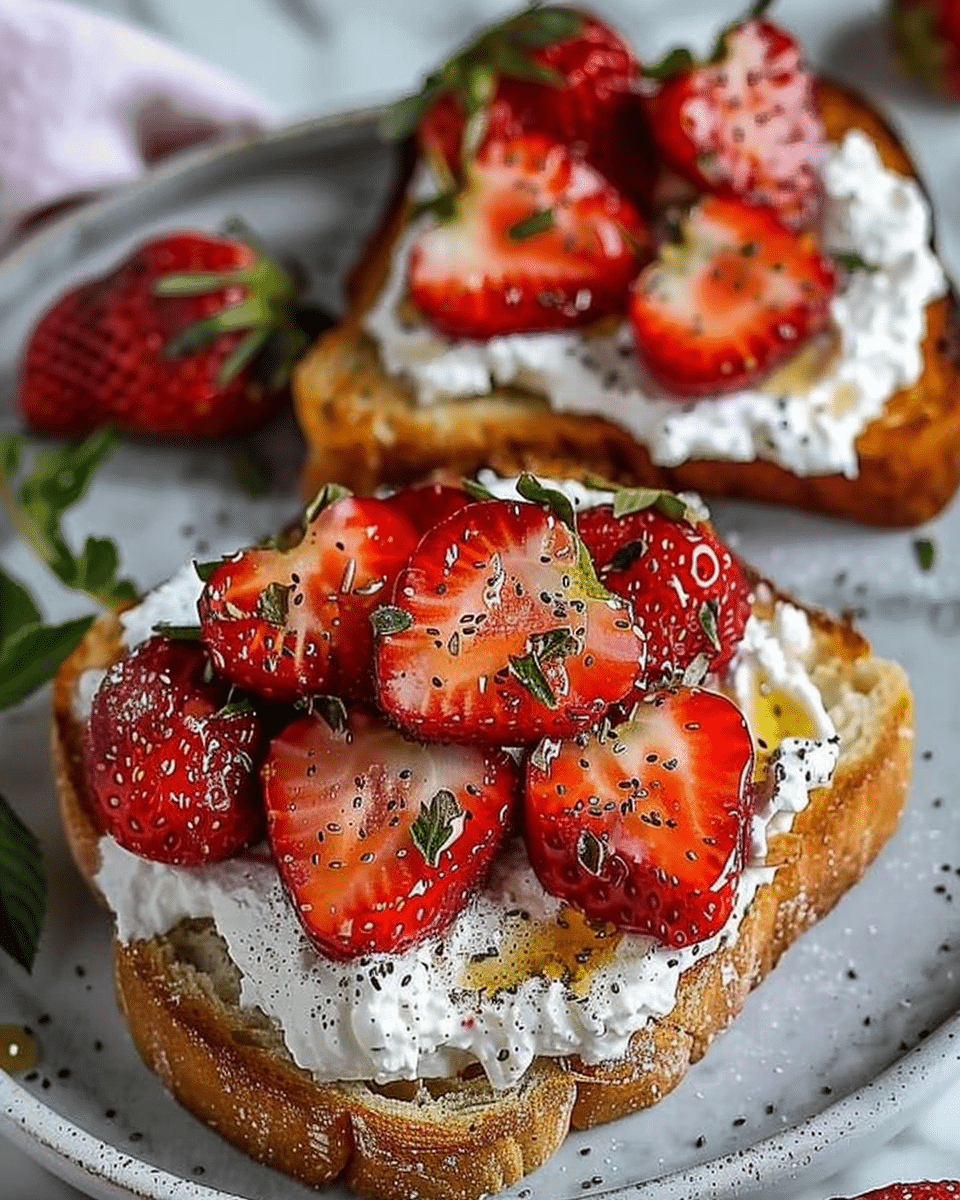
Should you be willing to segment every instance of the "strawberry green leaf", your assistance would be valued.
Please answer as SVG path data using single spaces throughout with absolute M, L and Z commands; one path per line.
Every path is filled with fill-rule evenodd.
M 426 863 L 434 868 L 438 865 L 441 853 L 457 838 L 462 829 L 464 813 L 453 793 L 446 789 L 439 789 L 428 802 L 422 803 L 419 815 L 411 826 L 411 835 L 414 843 L 421 852 Z
M 46 881 L 40 845 L 34 834 L 25 826 L 4 797 L 0 794 L 0 946 L 27 971 L 32 970 L 46 908 Z
M 642 76 L 659 81 L 664 81 L 673 77 L 690 71 L 696 64 L 695 58 L 686 47 L 674 47 L 665 57 L 655 64 L 644 65 L 642 69 Z
M 75 647 L 94 620 L 93 615 L 75 619 L 58 626 L 48 626 L 38 623 L 22 626 L 11 636 L 4 635 L 0 643 L 0 710 L 21 702 L 51 679 L 58 668 Z

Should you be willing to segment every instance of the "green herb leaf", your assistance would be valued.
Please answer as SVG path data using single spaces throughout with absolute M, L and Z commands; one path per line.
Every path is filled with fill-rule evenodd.
M 544 486 L 536 477 L 528 473 L 524 473 L 519 478 L 516 485 L 516 492 L 526 500 L 546 506 L 570 529 L 575 531 L 576 527 L 575 512 L 571 501 L 562 491 Z
M 210 579 L 215 571 L 225 560 L 219 559 L 201 563 L 194 560 L 193 565 L 195 572 L 200 580 L 205 583 Z
M 831 252 L 830 256 L 845 272 L 852 272 L 858 270 L 874 273 L 879 270 L 879 266 L 867 262 L 859 252 L 851 250 L 837 250 Z
M 0 644 L 9 641 L 25 628 L 42 623 L 42 615 L 29 593 L 23 586 L 0 570 Z
M 715 651 L 720 651 L 721 647 L 718 628 L 718 606 L 716 600 L 707 600 L 701 605 L 698 615 L 699 624 Z
M 36 837 L 23 823 L 4 797 L 0 794 L 0 947 L 28 971 L 32 970 L 46 909 L 46 880 L 40 846 Z
M 92 615 L 73 620 L 57 626 L 37 624 L 23 628 L 12 638 L 4 638 L 0 646 L 0 709 L 5 709 L 21 702 L 51 679 L 61 664 L 77 645 L 94 619 Z
M 293 585 L 285 585 L 278 582 L 272 582 L 258 594 L 256 606 L 256 615 L 268 623 L 278 628 L 286 628 L 291 593 L 295 590 Z
M 310 698 L 309 705 L 310 710 L 317 713 L 325 722 L 334 733 L 344 733 L 347 729 L 349 724 L 347 708 L 343 700 L 335 695 L 317 695 Z
M 463 828 L 464 812 L 453 793 L 446 789 L 440 789 L 431 798 L 429 802 L 421 804 L 420 813 L 411 827 L 411 837 L 429 866 L 434 867 L 438 865 L 441 853 L 456 840 Z
M 554 219 L 552 209 L 546 208 L 532 212 L 528 217 L 522 218 L 509 227 L 507 232 L 510 239 L 516 241 L 522 241 L 552 229 L 554 224 Z
M 526 655 L 509 657 L 509 671 L 538 701 L 551 709 L 556 708 L 556 699 L 543 671 L 543 663 L 575 653 L 578 647 L 577 639 L 568 627 L 562 627 L 540 634 L 530 635 L 530 649 Z
M 88 538 L 80 554 L 76 555 L 65 540 L 59 525 L 64 513 L 86 493 L 95 471 L 115 447 L 115 435 L 111 429 L 103 428 L 81 443 L 38 454 L 27 477 L 19 481 L 23 460 L 23 444 L 15 435 L 4 435 L 0 447 L 0 461 L 4 469 L 0 479 L 0 499 L 17 531 L 62 582 L 69 587 L 86 592 L 110 608 L 119 600 L 135 599 L 138 591 L 130 581 L 117 578 L 118 558 L 113 542 L 100 538 Z
M 370 620 L 376 635 L 387 636 L 409 629 L 413 622 L 412 616 L 404 610 L 398 607 L 385 605 L 377 608 L 370 614 Z
M 603 843 L 590 829 L 582 829 L 578 837 L 576 847 L 576 856 L 578 861 L 588 873 L 598 877 L 601 873 L 606 856 L 606 851 Z
M 492 492 L 475 480 L 468 478 L 461 479 L 461 487 L 465 491 L 474 499 L 480 501 L 488 501 L 496 498 Z
M 322 510 L 338 500 L 351 496 L 352 492 L 348 489 L 336 483 L 326 483 L 304 509 L 304 524 L 311 523 Z
M 926 571 L 932 570 L 935 565 L 936 559 L 936 545 L 933 540 L 926 538 L 919 538 L 914 540 L 913 546 L 916 557 L 921 570 Z
M 194 641 L 201 641 L 202 631 L 200 626 L 182 626 L 162 621 L 156 623 L 151 627 L 154 633 L 173 640 Z
M 231 465 L 237 482 L 242 491 L 251 498 L 261 497 L 265 493 L 267 480 L 264 467 L 248 446 L 241 446 L 236 449 L 231 456 Z

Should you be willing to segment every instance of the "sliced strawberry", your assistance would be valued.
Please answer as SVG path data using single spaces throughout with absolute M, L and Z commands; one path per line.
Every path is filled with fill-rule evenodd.
M 262 772 L 270 842 L 279 872 L 309 938 L 321 952 L 339 960 L 378 951 L 398 952 L 444 929 L 476 891 L 510 823 L 518 783 L 516 766 L 506 753 L 469 747 L 427 746 L 409 742 L 372 714 L 353 710 L 336 729 L 315 714 L 295 721 L 273 740 Z
M 787 230 L 769 209 L 753 207 L 738 200 L 709 196 L 693 207 L 680 227 L 680 242 L 664 244 L 657 260 L 642 271 L 633 288 L 630 308 L 638 355 L 655 383 L 681 397 L 709 395 L 745 387 L 759 380 L 829 322 L 829 304 L 837 282 L 833 265 L 806 237 Z
M 389 496 L 390 505 L 410 522 L 419 537 L 445 517 L 473 502 L 473 497 L 461 487 L 440 483 L 427 483 L 400 488 Z
M 659 66 L 645 67 L 646 109 L 652 133 L 666 162 L 702 189 L 740 197 L 752 204 L 772 206 L 786 225 L 797 229 L 814 223 L 822 205 L 820 174 L 826 139 L 814 92 L 813 80 L 796 39 L 776 24 L 759 16 L 760 4 L 749 18 L 724 30 L 711 57 L 698 63 L 687 50 L 674 50 Z
M 528 743 L 544 735 L 565 736 L 589 726 L 630 690 L 637 675 L 642 648 L 627 605 L 599 585 L 584 547 L 569 525 L 539 504 L 491 499 L 471 505 L 441 522 L 425 535 L 396 582 L 393 606 L 374 614 L 380 635 L 375 651 L 377 699 L 385 714 L 412 735 L 423 739 L 505 745 Z
M 391 595 L 393 581 L 419 538 L 413 526 L 389 501 L 342 496 L 324 507 L 308 521 L 302 539 L 290 549 L 246 549 L 216 566 L 207 580 L 198 605 L 203 639 L 219 672 L 231 681 L 267 699 L 292 702 L 322 693 L 364 698 L 372 695 L 372 632 L 369 613 Z
M 265 746 L 258 717 L 248 705 L 228 705 L 229 685 L 212 677 L 207 656 L 197 644 L 153 636 L 110 669 L 94 697 L 83 747 L 91 800 L 104 829 L 129 851 L 155 861 L 188 866 L 227 858 L 261 836 L 264 821 L 256 771 Z
M 682 687 L 653 693 L 620 728 L 559 743 L 545 743 L 528 759 L 525 800 L 525 828 L 530 859 L 546 891 L 562 898 L 593 920 L 610 922 L 625 931 L 648 934 L 663 944 L 680 947 L 701 941 L 720 930 L 731 913 L 747 847 L 753 755 L 752 740 L 740 710 L 720 694 Z
M 595 563 L 600 581 L 612 592 L 630 601 L 636 626 L 644 634 L 646 651 L 645 680 L 656 685 L 676 680 L 699 659 L 702 673 L 721 670 L 729 663 L 740 642 L 751 610 L 749 582 L 741 565 L 708 523 L 684 512 L 682 501 L 668 493 L 623 491 L 618 497 L 616 510 L 607 504 L 580 511 L 577 528 Z
M 649 244 L 649 231 L 636 209 L 593 169 L 563 146 L 536 135 L 491 144 L 481 159 L 471 162 L 463 188 L 451 198 L 452 215 L 429 226 L 417 237 L 409 257 L 409 296 L 437 329 L 449 336 L 481 339 L 500 334 L 558 329 L 584 325 L 609 314 L 626 311 L 628 287 Z
M 453 178 L 459 174 L 463 164 L 477 149 L 482 154 L 490 142 L 535 132 L 567 146 L 577 146 L 591 165 L 633 199 L 644 199 L 650 186 L 652 156 L 649 150 L 649 135 L 638 113 L 639 66 L 631 47 L 612 27 L 592 15 L 569 6 L 543 5 L 515 14 L 483 31 L 428 79 L 421 92 L 396 104 L 385 125 L 390 136 L 404 136 L 416 132 L 421 150 L 432 159 L 439 159 Z

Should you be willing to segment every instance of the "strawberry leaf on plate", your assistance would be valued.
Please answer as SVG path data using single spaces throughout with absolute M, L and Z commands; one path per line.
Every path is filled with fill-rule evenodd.
M 39 842 L 33 833 L 25 826 L 4 797 L 0 794 L 0 947 L 28 971 L 32 969 L 46 908 L 46 881 Z

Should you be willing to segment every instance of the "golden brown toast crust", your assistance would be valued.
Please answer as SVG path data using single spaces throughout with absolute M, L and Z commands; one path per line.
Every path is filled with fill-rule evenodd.
M 771 838 L 769 862 L 781 864 L 772 883 L 761 886 L 748 910 L 737 939 L 682 974 L 674 1011 L 636 1034 L 625 1059 L 590 1067 L 576 1060 L 538 1060 L 519 1086 L 499 1093 L 481 1078 L 432 1082 L 421 1088 L 373 1089 L 363 1084 L 321 1084 L 293 1064 L 280 1042 L 263 1042 L 264 1021 L 226 1002 L 180 952 L 173 936 L 114 945 L 118 996 L 143 1059 L 183 1104 L 251 1156 L 316 1186 L 340 1174 L 361 1195 L 382 1200 L 473 1200 L 511 1184 L 544 1162 L 562 1142 L 569 1127 L 582 1128 L 617 1118 L 657 1101 L 674 1087 L 798 935 L 828 910 L 859 877 L 894 829 L 910 785 L 913 699 L 901 668 L 876 657 L 851 626 L 811 612 L 818 648 L 817 683 L 830 705 L 845 688 L 868 698 L 870 719 L 851 731 L 830 787 L 817 790 L 788 833 Z M 97 621 L 57 675 L 54 691 L 54 763 L 65 827 L 75 859 L 88 882 L 97 868 L 99 831 L 86 802 L 80 748 L 82 733 L 71 708 L 77 677 L 87 667 L 106 667 L 121 653 L 119 622 L 112 616 Z
M 341 324 L 323 335 L 300 364 L 293 383 L 295 407 L 309 447 L 302 488 L 310 496 L 330 477 L 363 493 L 382 483 L 408 483 L 440 468 L 468 475 L 487 465 L 505 475 L 527 470 L 559 478 L 595 473 L 617 481 L 783 504 L 878 525 L 909 526 L 930 518 L 947 503 L 960 482 L 960 369 L 952 294 L 928 306 L 923 375 L 914 386 L 898 391 L 856 441 L 861 471 L 855 480 L 838 475 L 798 476 L 764 459 L 742 464 L 719 460 L 694 460 L 671 469 L 654 466 L 647 451 L 619 426 L 603 418 L 553 412 L 543 398 L 517 388 L 500 388 L 481 398 L 419 406 L 408 383 L 384 372 L 374 342 L 360 329 L 360 319 L 383 285 L 392 246 L 405 221 L 401 188 L 395 195 L 382 224 L 350 278 L 350 312 Z M 859 127 L 872 137 L 885 164 L 907 175 L 917 174 L 898 137 L 865 101 L 835 83 L 821 81 L 818 90 L 828 136 L 838 140 L 848 128 Z

